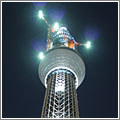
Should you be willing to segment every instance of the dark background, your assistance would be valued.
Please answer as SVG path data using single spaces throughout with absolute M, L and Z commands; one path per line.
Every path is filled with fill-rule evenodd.
M 83 3 L 79 2 L 80 3 L 47 3 L 44 8 L 47 15 L 47 9 L 51 4 L 56 6 L 56 5 L 60 4 L 65 7 L 66 12 L 65 16 L 62 18 L 61 23 L 67 24 L 66 25 L 71 34 L 75 37 L 76 41 L 81 42 L 85 39 L 84 30 L 86 26 L 95 26 L 99 31 L 99 37 L 92 42 L 92 48 L 88 50 L 86 48 L 82 47 L 78 49 L 79 52 L 83 57 L 86 67 L 86 73 L 85 80 L 77 90 L 78 100 L 79 104 L 80 118 L 110 118 L 117 117 L 118 107 L 118 19 L 117 2 L 90 3 L 84 2 Z M 34 39 L 43 36 L 47 39 L 47 27 L 44 22 L 40 22 L 40 21 L 37 17 L 37 10 L 33 3 L 7 3 L 3 2 L 2 5 L 2 117 L 17 118 L 40 118 L 42 108 L 45 91 L 45 88 L 40 81 L 38 75 L 38 70 L 39 60 L 37 56 L 38 53 L 32 48 L 32 46 Z M 52 23 L 51 19 L 48 21 Z

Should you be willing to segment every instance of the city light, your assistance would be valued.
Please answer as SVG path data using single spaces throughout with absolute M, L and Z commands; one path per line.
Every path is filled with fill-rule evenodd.
M 40 52 L 38 57 L 40 58 L 38 59 L 44 59 L 44 53 L 42 52 Z
M 85 44 L 86 48 L 90 48 L 91 46 L 91 42 L 90 41 L 86 41 L 88 42 Z
M 59 24 L 56 22 L 54 25 L 54 29 L 57 31 L 59 28 Z
M 40 19 L 44 19 L 42 10 L 39 10 L 39 14 L 38 15 Z

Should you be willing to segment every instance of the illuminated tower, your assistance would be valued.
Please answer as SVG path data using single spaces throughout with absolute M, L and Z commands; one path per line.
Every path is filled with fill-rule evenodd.
M 80 55 L 77 51 L 76 49 L 76 45 L 85 45 L 88 49 L 90 46 L 90 41 L 85 44 L 78 44 L 70 34 L 66 27 L 62 26 L 59 28 L 57 23 L 56 23 L 54 28 L 49 25 L 45 18 L 43 16 L 42 11 L 39 12 L 39 17 L 43 19 L 48 25 L 48 34 L 47 47 L 47 51 L 45 55 L 43 60 L 40 61 L 38 72 L 41 81 L 46 88 L 46 90 L 43 107 L 41 117 L 44 118 L 79 118 L 79 114 L 77 96 L 76 90 L 82 82 L 84 80 L 85 72 L 85 66 L 83 61 Z M 40 54 L 42 59 L 44 54 Z
M 70 35 L 68 31 L 65 27 L 61 27 L 57 32 L 52 35 L 51 36 L 49 43 L 49 49 L 45 56 L 44 60 L 41 61 L 39 66 L 39 70 L 38 71 L 40 79 L 45 86 L 46 87 L 46 91 L 44 101 L 41 118 L 42 117 L 45 118 L 79 118 L 79 114 L 77 96 L 76 91 L 77 87 L 81 84 L 84 78 L 85 74 L 85 66 L 83 61 L 81 57 L 77 51 L 75 50 L 75 46 L 71 48 L 67 47 L 69 46 L 67 40 L 71 41 L 72 39 L 74 43 L 74 38 Z

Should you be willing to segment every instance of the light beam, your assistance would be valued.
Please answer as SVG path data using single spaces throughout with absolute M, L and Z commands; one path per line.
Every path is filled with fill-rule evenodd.
M 44 19 L 43 13 L 42 10 L 39 10 L 39 11 L 38 15 L 40 19 Z
M 54 29 L 57 31 L 59 28 L 59 23 L 56 22 L 54 25 Z
M 45 53 L 41 52 L 39 54 L 39 59 L 42 59 L 40 60 L 44 59 L 44 54 Z
M 90 48 L 91 46 L 91 42 L 90 41 L 86 41 L 88 42 L 85 44 L 86 48 Z

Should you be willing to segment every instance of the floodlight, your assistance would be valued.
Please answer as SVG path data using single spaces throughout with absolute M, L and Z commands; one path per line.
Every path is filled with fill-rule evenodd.
M 59 28 L 59 24 L 56 22 L 54 25 L 54 29 L 57 31 Z
M 42 10 L 39 10 L 39 14 L 38 15 L 40 19 L 44 19 Z
M 91 42 L 90 41 L 86 41 L 88 42 L 85 44 L 86 48 L 90 48 L 91 46 Z
M 45 53 L 41 52 L 39 54 L 39 59 L 44 59 L 44 54 Z

